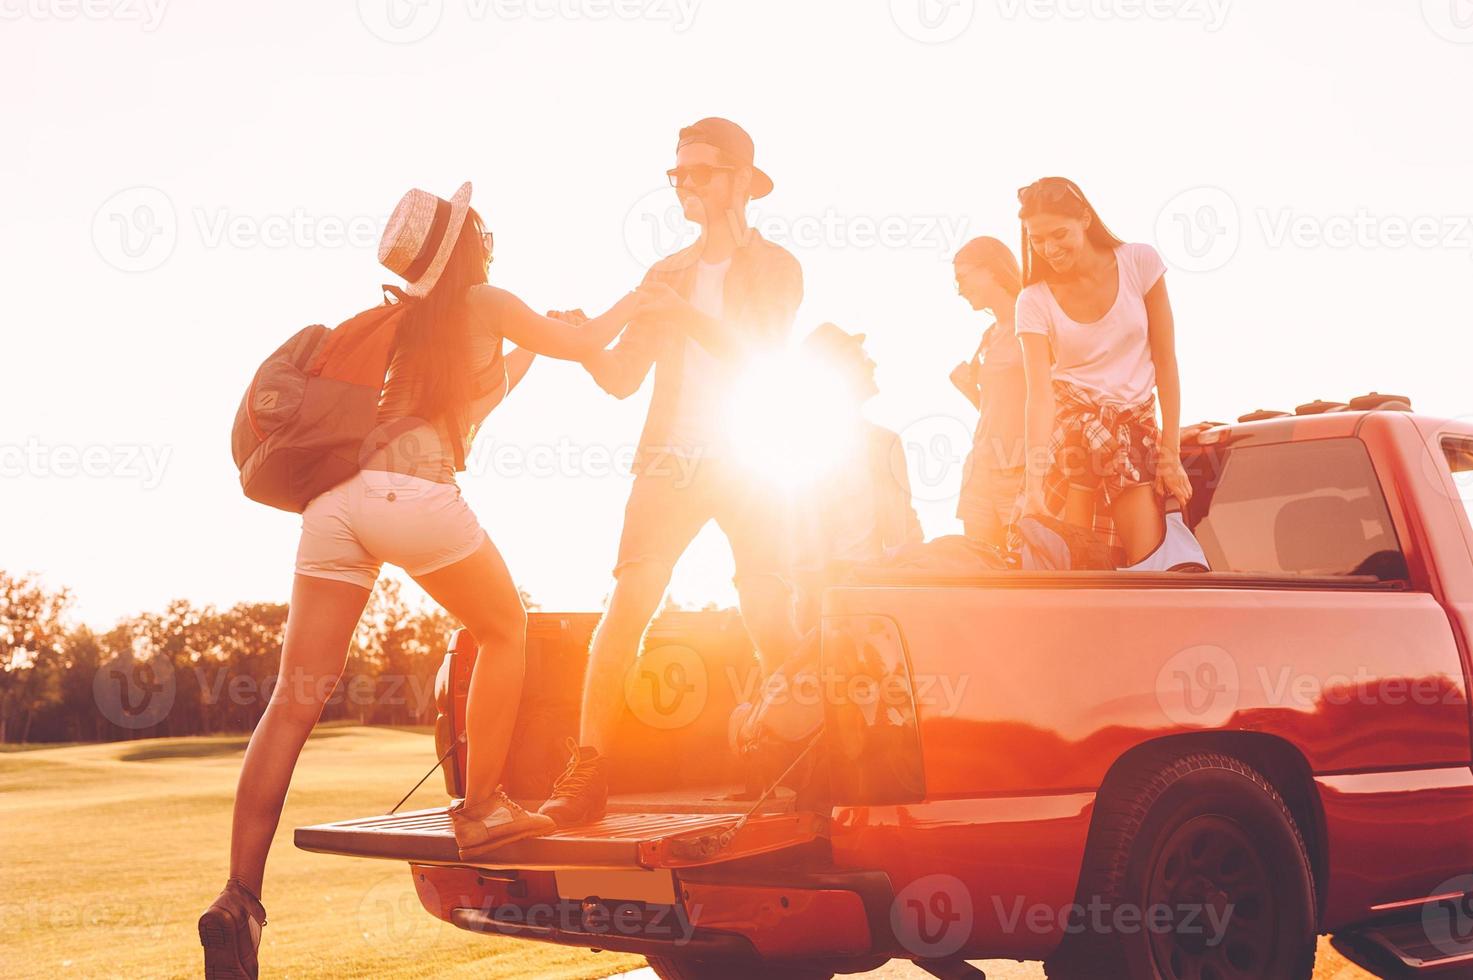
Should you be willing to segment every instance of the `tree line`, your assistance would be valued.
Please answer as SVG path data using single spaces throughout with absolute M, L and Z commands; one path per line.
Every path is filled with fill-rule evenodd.
M 50 589 L 34 575 L 12 575 L 0 570 L 0 743 L 84 742 L 252 731 L 267 706 L 278 666 L 288 611 L 286 603 L 240 603 L 223 610 L 177 598 L 161 612 L 146 612 L 123 619 L 105 633 L 66 622 L 73 595 L 68 588 Z M 355 633 L 345 670 L 323 712 L 322 720 L 349 719 L 364 724 L 424 725 L 435 720 L 434 679 L 457 623 L 438 607 L 425 608 L 406 601 L 398 581 L 381 576 Z

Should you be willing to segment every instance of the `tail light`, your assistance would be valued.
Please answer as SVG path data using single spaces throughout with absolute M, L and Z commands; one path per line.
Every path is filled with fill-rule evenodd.
M 888 617 L 867 615 L 825 616 L 822 628 L 822 664 L 818 681 L 824 699 L 832 798 L 837 805 L 896 804 L 923 800 L 925 791 L 916 701 L 910 668 L 899 626 Z
M 477 649 L 472 637 L 465 629 L 457 629 L 452 636 L 449 649 L 436 675 L 435 696 L 437 711 L 434 732 L 437 757 L 444 759 L 441 764 L 447 791 L 452 798 L 463 798 L 465 794 L 466 746 L 464 739 L 457 743 L 465 729 L 466 709 L 470 678 L 474 665 Z M 453 744 L 456 751 L 449 752 Z

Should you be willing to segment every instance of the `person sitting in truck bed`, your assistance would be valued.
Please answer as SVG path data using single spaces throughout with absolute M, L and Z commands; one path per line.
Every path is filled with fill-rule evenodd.
M 1180 458 L 1180 393 L 1172 309 L 1163 278 L 1166 267 L 1152 245 L 1125 243 L 1109 231 L 1077 185 L 1061 177 L 1046 177 L 1018 191 L 1023 227 L 1023 290 L 1018 296 L 1015 321 L 1023 352 L 1027 391 L 1026 437 L 1028 469 L 1019 517 L 1042 513 L 1097 531 L 1116 551 L 1118 562 L 1130 567 L 1144 562 L 1166 541 L 1166 496 L 1185 506 L 1193 490 Z M 1156 420 L 1159 393 L 1161 421 Z
M 879 561 L 889 549 L 924 540 L 914 505 L 899 435 L 864 418 L 863 407 L 879 391 L 875 378 L 875 363 L 864 349 L 865 335 L 848 333 L 828 321 L 819 326 L 801 343 L 800 356 L 836 377 L 836 396 L 844 402 L 835 408 L 837 424 L 852 428 L 837 441 L 844 447 L 826 473 L 799 496 L 795 504 L 795 550 L 793 566 L 799 631 L 806 632 L 817 625 L 823 588 L 841 581 L 853 565 Z

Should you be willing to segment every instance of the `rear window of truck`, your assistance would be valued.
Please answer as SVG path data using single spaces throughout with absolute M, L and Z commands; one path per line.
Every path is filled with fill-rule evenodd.
M 1321 576 L 1372 575 L 1383 580 L 1404 579 L 1408 573 L 1383 494 L 1364 444 L 1356 438 L 1208 450 L 1191 465 L 1196 492 L 1187 517 L 1215 571 Z
M 1470 524 L 1473 524 L 1473 440 L 1457 439 L 1449 439 L 1443 442 L 1444 451 L 1451 470 L 1457 495 L 1457 501 L 1469 516 Z

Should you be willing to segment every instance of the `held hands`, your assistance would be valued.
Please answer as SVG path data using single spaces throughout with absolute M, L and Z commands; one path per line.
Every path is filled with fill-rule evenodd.
M 589 319 L 582 309 L 578 308 L 570 311 L 548 311 L 546 315 L 548 318 L 558 320 L 573 326 L 580 326 L 585 323 Z
M 1159 455 L 1155 483 L 1156 493 L 1164 498 L 1168 496 L 1175 498 L 1184 508 L 1192 497 L 1192 485 L 1182 463 L 1179 450 L 1162 448 Z
M 636 291 L 639 303 L 635 316 L 638 320 L 650 322 L 659 326 L 679 328 L 683 327 L 693 309 L 685 299 L 665 282 L 654 282 L 642 284 Z

